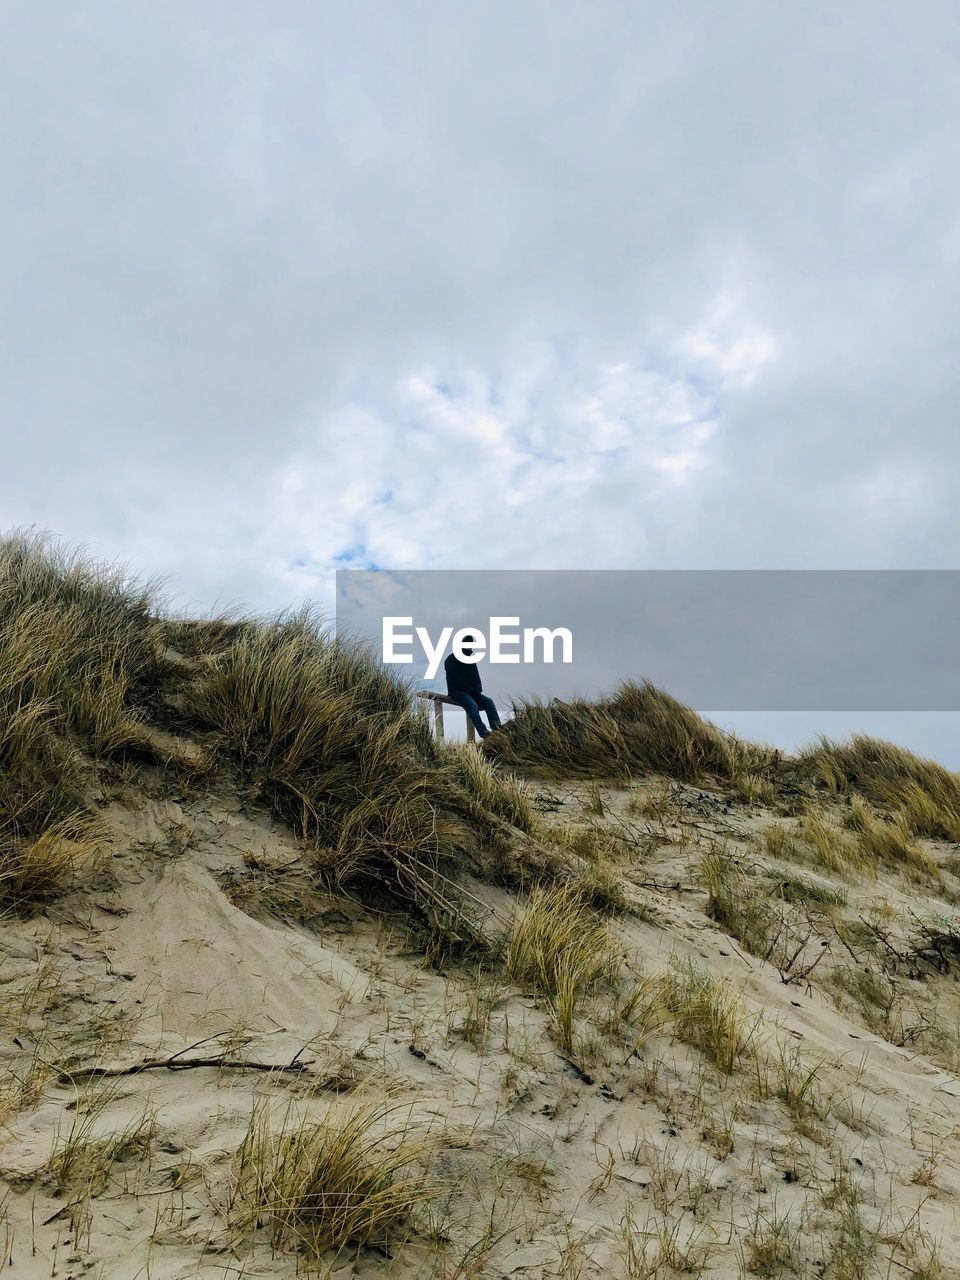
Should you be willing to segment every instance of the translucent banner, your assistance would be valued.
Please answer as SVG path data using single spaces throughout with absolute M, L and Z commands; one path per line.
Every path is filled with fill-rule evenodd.
M 388 665 L 423 689 L 443 689 L 443 658 L 469 634 L 477 642 L 468 660 L 477 660 L 485 687 L 503 698 L 595 696 L 627 678 L 647 678 L 698 709 L 713 711 L 939 711 L 960 709 L 960 677 L 956 655 L 960 626 L 960 570 L 844 571 L 345 571 L 337 572 L 337 631 L 363 638 Z

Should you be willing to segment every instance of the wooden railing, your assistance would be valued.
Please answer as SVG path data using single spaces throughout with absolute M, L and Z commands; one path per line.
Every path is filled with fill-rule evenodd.
M 433 702 L 434 723 L 436 735 L 442 741 L 444 737 L 443 710 L 443 704 L 456 706 L 466 715 L 467 742 L 475 742 L 476 734 L 474 726 L 462 705 L 450 696 L 436 692 L 428 691 L 419 691 L 417 697 Z

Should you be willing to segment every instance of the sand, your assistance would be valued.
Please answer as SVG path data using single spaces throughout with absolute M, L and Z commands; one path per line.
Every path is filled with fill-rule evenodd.
M 468 968 L 431 968 L 398 914 L 296 885 L 301 852 L 291 834 L 226 791 L 212 800 L 165 799 L 157 788 L 119 793 L 103 807 L 106 857 L 66 896 L 31 918 L 0 922 L 0 1067 L 22 1082 L 4 1109 L 0 1163 L 5 1195 L 0 1241 L 11 1276 L 183 1280 L 195 1277 L 291 1277 L 305 1272 L 304 1258 L 271 1246 L 265 1231 L 238 1231 L 229 1208 L 237 1154 L 256 1103 L 268 1102 L 278 1122 L 388 1098 L 432 1144 L 435 1203 L 416 1215 L 407 1244 L 327 1257 L 315 1269 L 340 1276 L 585 1278 L 644 1274 L 630 1244 L 650 1257 L 672 1239 L 675 1262 L 725 1280 L 762 1264 L 750 1247 L 782 1219 L 791 1257 L 757 1274 L 837 1275 L 838 1196 L 852 1186 L 869 1259 L 862 1275 L 960 1276 L 960 1082 L 947 1060 L 876 1034 L 820 982 L 792 982 L 720 931 L 705 915 L 705 895 L 691 866 L 704 837 L 745 853 L 753 833 L 775 815 L 721 801 L 693 788 L 676 788 L 678 822 L 630 822 L 649 836 L 619 867 L 638 912 L 615 923 L 628 972 L 651 974 L 688 959 L 731 981 L 770 1054 L 795 1049 L 831 1102 L 799 1126 L 782 1099 L 759 1096 L 747 1067 L 726 1078 L 667 1028 L 638 1045 L 613 1043 L 573 1061 L 558 1050 L 544 1003 L 506 984 L 493 996 L 489 1040 L 476 1046 L 459 1034 L 474 981 Z M 852 915 L 884 903 L 897 911 L 958 913 L 947 899 L 960 886 L 947 871 L 939 889 L 918 887 L 895 872 L 848 886 Z M 56 1184 L 64 1153 L 125 1133 L 90 1194 Z M 621 818 L 627 793 L 605 787 L 606 818 L 590 818 L 584 787 L 552 784 L 557 820 L 584 825 Z M 300 910 L 273 914 L 244 884 L 284 867 Z M 499 916 L 517 909 L 512 894 L 489 890 Z M 121 1071 L 159 1059 L 171 1065 L 97 1078 L 90 1070 Z M 219 1064 L 169 1069 L 206 1056 Z M 943 1270 L 921 1270 L 937 1252 Z M 656 1274 L 671 1275 L 665 1253 Z

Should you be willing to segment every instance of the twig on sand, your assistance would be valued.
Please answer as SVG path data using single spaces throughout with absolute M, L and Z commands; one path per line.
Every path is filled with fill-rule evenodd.
M 123 1066 L 95 1066 L 62 1073 L 61 1080 L 74 1081 L 80 1078 L 102 1078 L 132 1075 L 155 1069 L 164 1069 L 173 1071 L 215 1067 L 233 1070 L 249 1070 L 282 1073 L 290 1072 L 301 1073 L 307 1070 L 314 1060 L 298 1060 L 299 1055 L 287 1064 L 264 1063 L 239 1059 L 231 1059 L 224 1055 L 190 1058 L 173 1055 L 169 1057 L 145 1059 Z

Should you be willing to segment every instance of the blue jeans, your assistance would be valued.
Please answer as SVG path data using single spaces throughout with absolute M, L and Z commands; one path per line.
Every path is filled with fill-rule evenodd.
M 490 730 L 498 728 L 501 723 L 497 709 L 492 699 L 483 693 L 473 695 L 459 690 L 449 695 L 462 706 L 481 738 L 486 737 Z M 486 712 L 490 725 L 489 731 L 483 723 L 480 715 L 481 711 Z

